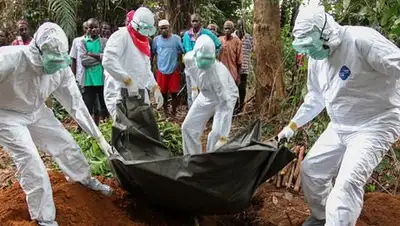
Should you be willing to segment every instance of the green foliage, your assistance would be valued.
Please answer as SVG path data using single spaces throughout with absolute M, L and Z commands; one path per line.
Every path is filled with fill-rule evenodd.
M 110 169 L 108 160 L 98 145 L 97 141 L 93 138 L 85 133 L 79 133 L 72 129 L 71 133 L 74 138 L 77 142 L 83 152 L 91 167 L 93 175 L 100 175 L 108 177 L 112 177 Z M 111 120 L 107 120 L 99 126 L 100 130 L 104 136 L 107 141 L 111 140 L 111 136 L 112 122 Z
M 52 109 L 54 114 L 58 120 L 63 121 L 68 118 L 69 114 L 68 113 L 64 108 L 56 99 L 52 99 L 53 104 Z
M 400 27 L 399 29 L 400 19 L 399 15 L 400 13 L 400 1 L 396 0 L 378 0 L 380 1 L 372 0 L 339 0 L 334 4 L 329 3 L 329 1 L 324 0 L 323 2 L 326 10 L 332 13 L 338 21 L 338 22 L 342 24 L 368 26 L 374 28 L 396 43 L 400 41 Z
M 170 151 L 176 156 L 181 155 L 183 155 L 182 142 L 182 135 L 180 125 L 177 124 L 169 121 L 166 119 L 162 119 L 160 113 L 156 112 L 155 111 L 156 115 L 157 123 L 159 128 L 163 143 L 167 146 Z
M 296 51 L 292 46 L 293 37 L 292 37 L 290 29 L 290 24 L 286 24 L 285 26 L 281 28 L 281 38 L 282 54 L 284 57 L 285 69 L 286 73 L 288 73 L 292 74 L 291 70 L 293 70 L 295 61 L 294 60 L 296 55 Z M 289 84 L 284 84 L 287 85 Z
M 376 186 L 371 184 L 367 185 L 366 188 L 367 192 L 372 192 L 376 191 Z
M 69 38 L 74 38 L 76 34 L 76 22 L 75 20 L 76 16 L 75 12 L 76 2 L 75 0 L 48 0 L 48 5 L 50 13 L 51 12 L 54 19 L 63 29 Z
M 236 24 L 237 20 L 243 16 L 245 19 L 246 31 L 252 33 L 252 0 L 242 0 L 244 1 L 238 0 L 233 1 L 227 0 L 203 0 L 200 6 L 199 12 L 202 18 L 203 25 L 206 27 L 208 24 L 213 23 L 219 27 L 218 32 L 222 33 L 223 25 L 225 21 L 230 20 Z
M 27 20 L 32 29 L 32 35 L 34 31 L 37 28 L 44 18 L 48 18 L 49 16 L 47 8 L 47 0 L 38 0 L 36 1 L 27 1 L 25 2 L 25 6 L 23 12 L 23 18 Z
M 72 135 L 77 142 L 83 152 L 91 167 L 93 175 L 100 175 L 108 177 L 112 177 L 108 160 L 98 145 L 97 141 L 86 133 L 81 132 L 71 129 L 70 131 Z M 173 153 L 175 155 L 183 155 L 182 146 L 182 136 L 180 126 L 175 123 L 164 120 L 159 119 L 158 124 L 163 141 L 166 145 Z M 99 127 L 106 140 L 109 141 L 111 140 L 112 130 L 112 120 L 106 120 L 105 122 L 101 123 Z M 55 110 L 56 114 L 61 115 L 61 113 L 56 109 L 62 109 L 57 107 Z M 158 119 L 160 117 L 158 113 L 157 115 Z

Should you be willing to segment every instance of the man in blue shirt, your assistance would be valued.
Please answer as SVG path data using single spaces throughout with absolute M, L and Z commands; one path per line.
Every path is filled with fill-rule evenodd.
M 176 113 L 176 109 L 178 104 L 177 95 L 180 89 L 180 65 L 182 61 L 183 46 L 182 45 L 181 38 L 177 35 L 171 33 L 169 27 L 169 22 L 166 20 L 161 20 L 158 25 L 160 30 L 161 35 L 155 37 L 152 43 L 152 50 L 153 56 L 156 60 L 157 64 L 156 79 L 164 98 L 164 111 L 167 116 L 168 114 L 168 107 L 167 102 L 168 94 L 171 94 L 172 100 L 172 116 L 175 117 Z
M 183 44 L 184 52 L 186 53 L 193 50 L 196 40 L 200 35 L 205 34 L 209 36 L 214 42 L 216 47 L 216 52 L 217 54 L 220 50 L 222 45 L 218 38 L 211 30 L 203 28 L 202 27 L 200 20 L 200 16 L 197 14 L 192 14 L 191 17 L 191 29 L 185 32 L 184 36 L 183 37 Z M 192 93 L 191 86 L 190 78 L 187 74 L 185 77 L 186 79 L 187 97 L 188 107 L 190 108 L 191 105 L 194 100 L 192 100 L 191 93 Z

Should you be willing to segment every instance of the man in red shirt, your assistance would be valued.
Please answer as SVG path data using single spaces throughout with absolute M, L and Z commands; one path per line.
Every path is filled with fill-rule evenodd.
M 16 23 L 17 28 L 17 39 L 12 42 L 12 45 L 29 45 L 30 42 L 32 38 L 28 24 L 28 22 L 24 20 L 21 20 Z

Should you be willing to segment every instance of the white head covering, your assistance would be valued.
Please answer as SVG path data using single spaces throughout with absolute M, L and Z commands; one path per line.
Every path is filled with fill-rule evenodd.
M 339 45 L 341 41 L 339 35 L 341 27 L 334 19 L 330 14 L 326 13 L 323 6 L 317 6 L 319 7 L 312 6 L 308 6 L 301 9 L 296 19 L 294 28 L 293 29 L 293 36 L 296 38 L 302 37 L 314 30 L 322 31 L 322 37 L 326 40 L 326 44 L 330 47 L 335 47 Z
M 44 49 L 49 50 L 53 53 L 64 53 L 68 52 L 69 45 L 68 44 L 68 39 L 65 33 L 62 29 L 61 27 L 54 23 L 48 22 L 46 22 L 40 26 L 35 34 L 31 43 L 36 44 L 39 49 Z
M 170 25 L 168 21 L 169 20 L 162 19 L 164 20 L 160 20 L 158 23 L 159 28 L 161 26 L 169 26 Z
M 57 54 L 64 53 L 68 53 L 69 46 L 67 37 L 65 33 L 60 26 L 54 23 L 50 22 L 46 22 L 41 25 L 36 32 L 33 37 L 30 43 L 29 47 L 32 54 L 32 60 L 36 65 L 41 65 L 40 54 L 39 49 L 42 51 L 47 50 Z
M 195 52 L 199 52 L 203 54 L 205 53 L 210 54 L 215 54 L 216 50 L 216 49 L 215 45 L 213 41 L 208 35 L 204 34 L 202 35 L 200 35 L 196 41 L 195 44 L 193 51 Z
M 151 10 L 145 7 L 139 7 L 135 12 L 134 16 L 133 16 L 131 24 L 136 31 L 137 29 L 137 27 L 140 22 L 144 23 L 153 27 L 155 22 L 154 15 L 151 11 Z

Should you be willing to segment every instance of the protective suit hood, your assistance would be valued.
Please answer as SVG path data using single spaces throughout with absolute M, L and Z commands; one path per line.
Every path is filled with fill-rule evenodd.
M 193 51 L 196 52 L 200 52 L 203 54 L 213 54 L 215 55 L 216 50 L 215 45 L 212 39 L 207 35 L 201 35 L 196 41 Z
M 59 54 L 68 53 L 68 39 L 65 33 L 60 26 L 54 23 L 46 22 L 39 27 L 32 40 L 29 45 L 30 51 L 32 54 L 31 59 L 35 65 L 41 66 L 42 62 L 40 58 L 41 53 L 44 49 L 55 54 Z
M 196 67 L 202 70 L 208 70 L 212 68 L 214 68 L 216 57 L 216 53 L 215 55 L 216 50 L 215 45 L 211 38 L 207 35 L 201 35 L 196 42 L 193 51 L 194 49 L 194 58 L 196 65 Z
M 324 7 L 321 6 L 317 7 L 313 7 L 309 6 L 300 10 L 295 22 L 293 33 L 294 38 L 301 38 L 308 35 L 313 31 L 322 31 L 322 37 L 325 41 L 325 45 L 329 46 L 331 50 L 330 53 L 340 45 L 344 28 L 335 21 L 333 17 L 329 14 L 325 12 Z
M 135 11 L 131 22 L 131 26 L 136 30 L 138 30 L 138 25 L 140 25 L 142 23 L 153 26 L 155 22 L 154 15 L 148 8 L 144 7 L 140 7 Z

